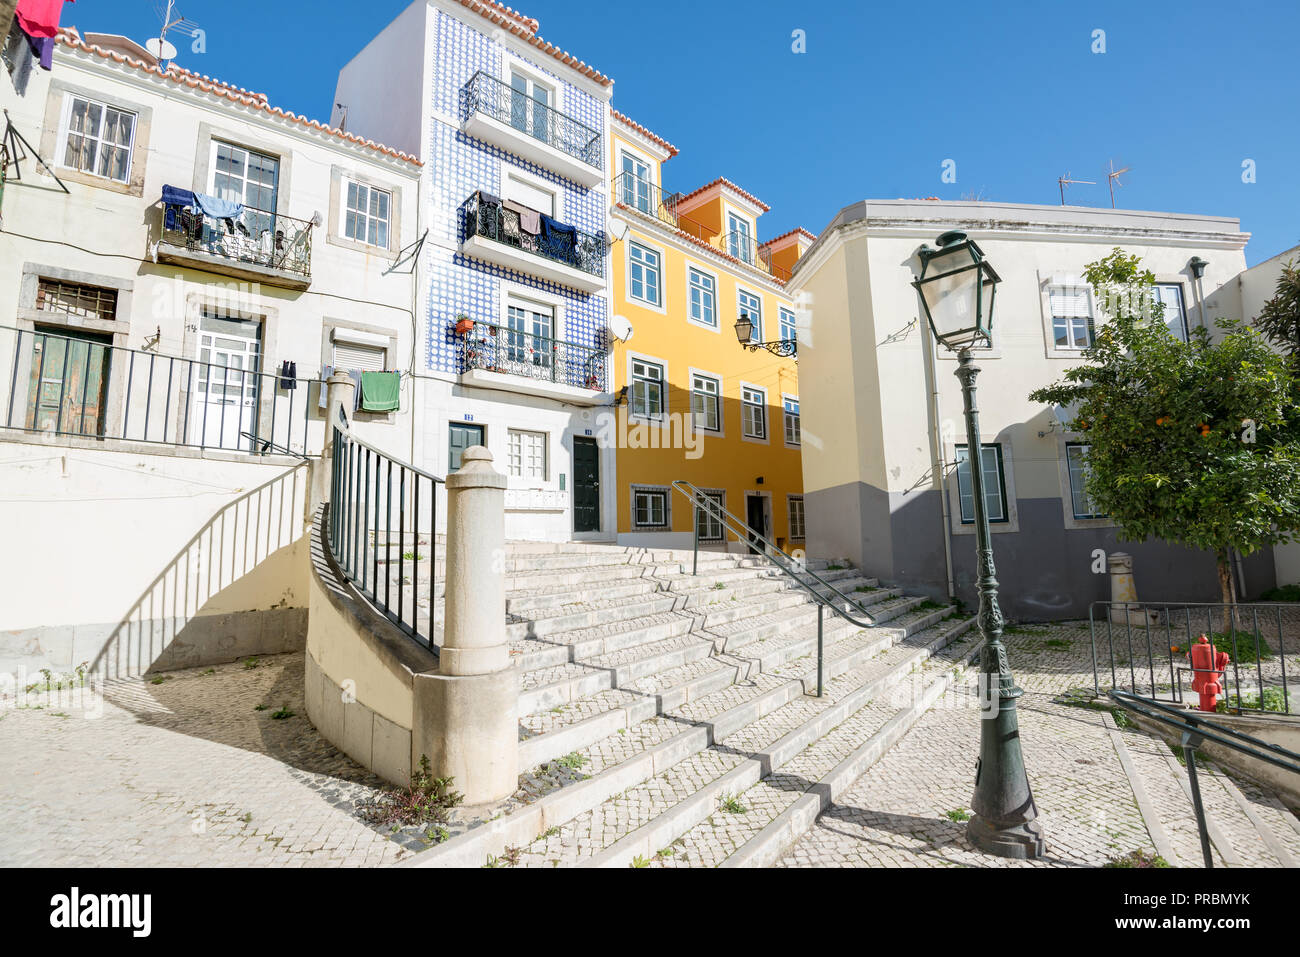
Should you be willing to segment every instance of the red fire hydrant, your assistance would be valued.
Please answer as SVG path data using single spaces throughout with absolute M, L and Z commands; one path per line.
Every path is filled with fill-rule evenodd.
M 1218 651 L 1210 644 L 1206 635 L 1202 634 L 1188 651 L 1188 658 L 1194 671 L 1191 688 L 1199 693 L 1200 700 L 1199 709 L 1206 712 L 1215 712 L 1217 703 L 1217 697 L 1223 691 L 1222 682 L 1225 668 L 1231 659 L 1226 652 Z

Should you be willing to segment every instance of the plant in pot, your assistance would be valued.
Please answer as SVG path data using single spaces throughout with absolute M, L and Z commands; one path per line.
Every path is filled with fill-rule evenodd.
M 455 331 L 457 335 L 464 335 L 473 330 L 474 326 L 474 321 L 464 314 L 459 314 L 456 316 Z

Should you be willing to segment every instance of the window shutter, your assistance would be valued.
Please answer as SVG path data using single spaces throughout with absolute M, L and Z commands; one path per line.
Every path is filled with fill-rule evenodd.
M 551 216 L 555 216 L 555 197 L 553 193 L 511 176 L 507 176 L 504 186 L 504 199 L 518 203 Z
M 384 371 L 386 349 L 357 343 L 335 341 L 334 346 L 334 365 L 336 369 L 347 371 Z
M 1051 289 L 1049 293 L 1051 313 L 1054 318 L 1086 318 L 1091 317 L 1088 288 L 1080 286 L 1058 286 Z

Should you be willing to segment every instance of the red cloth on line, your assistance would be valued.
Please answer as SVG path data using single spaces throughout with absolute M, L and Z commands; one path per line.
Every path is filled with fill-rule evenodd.
M 58 33 L 61 11 L 64 0 L 19 0 L 16 11 L 16 17 L 20 26 L 29 36 L 39 38 L 54 38 Z M 65 0 L 68 2 L 75 2 L 75 0 Z

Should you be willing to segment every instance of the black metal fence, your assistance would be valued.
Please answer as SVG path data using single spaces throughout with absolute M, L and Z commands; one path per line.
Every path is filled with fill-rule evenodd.
M 1283 603 L 1131 603 L 1100 601 L 1090 605 L 1089 617 L 1095 691 L 1118 689 L 1182 704 L 1196 674 L 1187 653 L 1201 635 L 1231 659 L 1222 672 L 1215 670 L 1222 692 L 1218 708 L 1228 713 L 1253 712 L 1300 713 L 1294 687 L 1300 647 L 1300 606 Z
M 163 241 L 189 250 L 219 257 L 235 263 L 242 262 L 290 273 L 309 280 L 311 276 L 313 222 L 247 206 L 238 217 L 219 219 L 204 214 L 201 210 L 174 203 L 163 203 Z
M 477 369 L 507 374 L 597 391 L 606 391 L 606 354 L 604 350 L 490 323 L 476 322 L 473 329 L 463 335 L 460 344 L 462 371 Z
M 334 449 L 328 517 L 329 548 L 338 565 L 366 598 L 392 623 L 414 640 L 437 655 L 436 594 L 437 570 L 436 535 L 439 488 L 445 480 L 395 459 L 334 426 L 333 433 Z
M 489 199 L 481 192 L 475 192 L 460 206 L 465 239 L 477 236 L 497 242 L 598 277 L 604 275 L 604 265 L 608 244 L 604 233 L 593 234 L 553 221 L 549 225 L 540 219 L 535 233 L 526 228 L 519 213 L 498 200 Z
M 599 170 L 603 168 L 603 153 L 599 131 L 531 96 L 526 91 L 513 88 L 493 75 L 480 71 L 473 76 L 463 92 L 467 114 L 479 113 L 512 127 Z
M 234 357 L 217 352 L 191 359 L 114 346 L 104 337 L 0 326 L 0 360 L 10 364 L 4 383 L 5 428 L 34 433 L 113 439 L 259 454 L 280 453 L 306 457 L 319 454 L 323 436 L 319 380 L 285 376 L 233 364 Z

